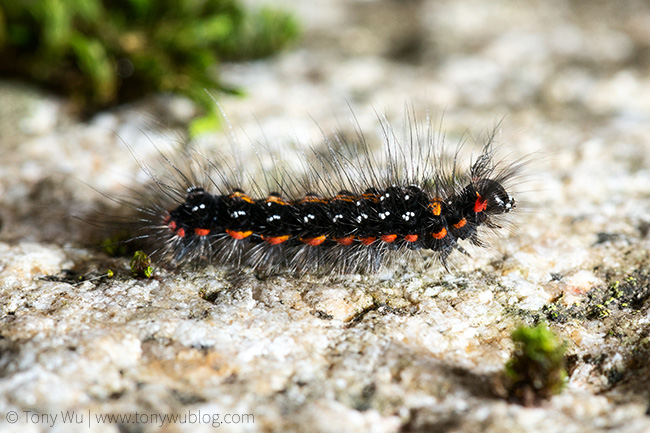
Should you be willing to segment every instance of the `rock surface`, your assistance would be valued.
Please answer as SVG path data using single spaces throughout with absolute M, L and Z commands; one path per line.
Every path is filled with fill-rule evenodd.
M 101 114 L 82 124 L 65 114 L 65 101 L 12 82 L 1 82 L 0 135 L 0 431 L 175 431 L 420 432 L 644 432 L 649 431 L 650 273 L 648 266 L 650 197 L 650 8 L 646 2 L 564 1 L 380 0 L 288 2 L 305 20 L 304 46 L 271 60 L 223 66 L 223 81 L 246 88 L 246 98 L 218 97 L 246 153 L 258 142 L 273 149 L 313 144 L 338 125 L 351 134 L 349 103 L 360 127 L 371 137 L 379 138 L 377 111 L 398 125 L 407 105 L 440 119 L 452 147 L 467 133 L 471 144 L 499 123 L 497 139 L 509 161 L 532 154 L 518 188 L 521 205 L 512 218 L 516 226 L 487 250 L 473 249 L 471 258 L 459 258 L 451 275 L 435 267 L 422 272 L 395 270 L 375 276 L 348 275 L 335 278 L 276 276 L 260 281 L 247 269 L 235 274 L 215 267 L 175 271 L 158 267 L 152 280 L 130 278 L 127 259 L 110 259 L 90 246 L 94 228 L 73 217 L 97 206 L 111 210 L 110 197 L 118 197 L 147 179 L 123 142 L 145 159 L 155 154 L 152 145 L 171 148 L 176 133 L 166 126 L 192 114 L 185 100 L 163 96 Z M 544 320 L 569 346 L 569 382 L 563 393 L 532 409 L 504 400 L 499 379 L 512 350 L 511 331 L 519 324 Z M 94 279 L 74 283 L 66 269 Z M 206 138 L 207 147 L 229 141 L 223 136 Z M 104 413 L 132 417 L 102 420 Z M 112 279 L 103 276 L 109 268 L 117 273 Z M 178 414 L 176 422 L 159 417 Z

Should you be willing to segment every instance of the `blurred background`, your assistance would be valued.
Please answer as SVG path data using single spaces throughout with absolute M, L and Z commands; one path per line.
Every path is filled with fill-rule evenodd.
M 7 0 L 0 6 L 0 75 L 5 79 L 3 89 L 17 82 L 47 90 L 62 97 L 67 110 L 87 119 L 98 111 L 164 92 L 188 96 L 205 112 L 215 107 L 205 88 L 219 98 L 221 92 L 265 100 L 261 86 L 270 79 L 278 80 L 279 101 L 293 96 L 287 84 L 294 84 L 293 93 L 308 92 L 310 84 L 320 83 L 330 106 L 344 99 L 355 104 L 379 103 L 399 91 L 405 101 L 422 101 L 452 111 L 462 108 L 509 113 L 536 110 L 555 120 L 613 115 L 634 117 L 634 111 L 647 110 L 645 79 L 649 65 L 650 15 L 646 1 L 501 1 L 387 0 L 279 1 L 266 5 L 238 0 L 182 1 L 124 0 L 108 2 L 97 0 L 75 3 L 58 0 L 27 1 Z M 20 99 L 3 105 L 3 119 L 20 109 Z M 275 55 L 275 60 L 254 64 L 250 61 Z M 308 107 L 314 95 L 304 94 L 306 102 Z

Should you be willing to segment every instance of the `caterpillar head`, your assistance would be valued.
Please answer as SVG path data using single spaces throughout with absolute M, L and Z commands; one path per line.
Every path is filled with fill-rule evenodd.
M 475 183 L 474 187 L 477 193 L 485 202 L 485 212 L 489 215 L 508 213 L 516 208 L 516 201 L 505 189 L 498 181 L 490 179 L 482 179 Z

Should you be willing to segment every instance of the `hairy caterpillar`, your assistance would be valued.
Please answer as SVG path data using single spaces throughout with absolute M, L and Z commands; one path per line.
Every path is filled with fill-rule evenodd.
M 153 182 L 143 197 L 136 200 L 119 200 L 138 211 L 137 224 L 132 240 L 142 241 L 153 258 L 174 266 L 207 262 L 228 266 L 248 266 L 259 272 L 272 273 L 282 270 L 316 272 L 375 272 L 388 262 L 410 255 L 423 255 L 425 260 L 436 260 L 448 269 L 448 257 L 455 250 L 465 253 L 461 241 L 483 247 L 482 232 L 501 228 L 503 218 L 515 209 L 516 200 L 508 191 L 521 166 L 520 162 L 509 164 L 494 159 L 494 134 L 488 136 L 479 156 L 464 170 L 459 167 L 459 148 L 451 155 L 446 155 L 443 140 L 429 119 L 420 128 L 411 118 L 403 139 L 399 139 L 388 122 L 381 117 L 383 152 L 378 156 L 372 151 L 365 137 L 358 129 L 355 139 L 347 140 L 343 134 L 325 137 L 321 146 L 301 155 L 304 177 L 297 177 L 295 169 L 272 155 L 256 154 L 262 166 L 272 164 L 257 179 L 237 157 L 228 163 L 226 157 L 210 158 L 192 148 L 187 149 L 178 163 L 163 156 L 161 172 L 140 163 Z

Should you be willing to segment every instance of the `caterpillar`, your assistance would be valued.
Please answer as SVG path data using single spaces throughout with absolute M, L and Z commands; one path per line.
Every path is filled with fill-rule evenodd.
M 165 156 L 161 158 L 163 168 L 158 172 L 143 162 L 139 163 L 153 182 L 141 198 L 120 200 L 137 211 L 137 222 L 131 241 L 144 242 L 144 249 L 156 260 L 172 266 L 195 265 L 208 262 L 224 266 L 251 267 L 254 271 L 268 274 L 282 271 L 305 272 L 371 273 L 404 256 L 421 256 L 426 263 L 437 262 L 449 271 L 448 257 L 455 251 L 466 254 L 463 243 L 485 246 L 481 233 L 501 229 L 505 219 L 516 207 L 516 200 L 509 189 L 521 166 L 518 162 L 508 164 L 495 159 L 494 133 L 490 134 L 468 169 L 460 169 L 460 147 L 449 156 L 445 151 L 444 138 L 428 117 L 422 127 L 410 118 L 403 138 L 399 139 L 391 123 L 379 116 L 383 150 L 377 155 L 360 129 L 352 141 L 339 131 L 329 138 L 324 133 L 321 145 L 301 154 L 299 159 L 304 169 L 302 178 L 295 174 L 296 169 L 274 155 L 254 154 L 263 168 L 261 178 L 256 178 L 241 159 L 209 156 L 189 146 L 177 161 Z

